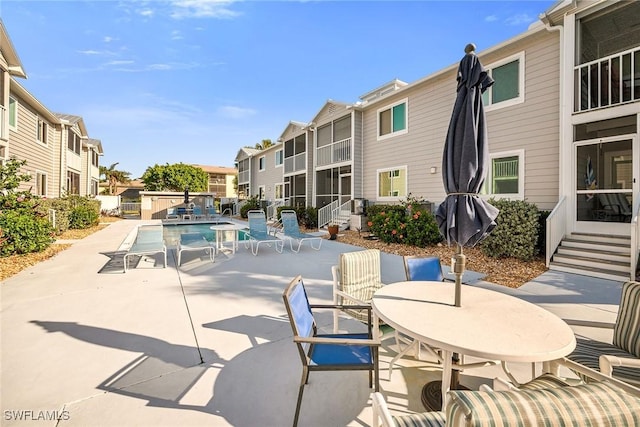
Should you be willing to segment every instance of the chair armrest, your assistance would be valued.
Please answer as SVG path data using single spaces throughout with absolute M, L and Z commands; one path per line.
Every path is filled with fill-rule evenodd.
M 395 425 L 385 400 L 383 396 L 380 392 L 375 392 L 371 394 L 373 414 L 373 420 L 372 427 L 379 427 L 380 425 L 383 427 L 394 427 Z
M 364 339 L 325 337 L 321 336 L 309 337 L 302 337 L 296 336 L 293 340 L 297 343 L 322 344 L 347 345 L 357 345 L 376 346 L 380 346 L 381 344 L 380 340 L 370 339 Z
M 339 309 L 343 308 L 356 309 L 361 309 L 371 311 L 372 307 L 370 305 L 364 304 L 360 305 L 338 304 L 317 304 L 313 305 L 309 305 L 310 308 L 329 309 Z
M 358 299 L 344 292 L 337 289 L 335 289 L 334 292 L 335 295 L 338 295 L 345 299 L 349 300 L 361 305 L 368 305 L 367 302 Z M 353 308 L 353 306 L 347 304 L 348 308 Z
M 613 377 L 606 375 L 603 373 L 590 368 L 571 360 L 566 357 L 552 361 L 552 364 L 562 366 L 586 376 L 596 381 L 604 381 L 609 382 L 630 393 L 640 397 L 640 388 L 637 387 Z
M 612 355 L 600 355 L 599 360 L 600 371 L 605 375 L 610 376 L 612 375 L 613 367 L 617 366 L 622 367 L 640 368 L 640 359 L 628 358 L 620 357 Z
M 579 326 L 599 328 L 608 329 L 614 329 L 615 325 L 614 323 L 604 322 L 592 321 L 577 319 L 563 319 L 568 325 Z

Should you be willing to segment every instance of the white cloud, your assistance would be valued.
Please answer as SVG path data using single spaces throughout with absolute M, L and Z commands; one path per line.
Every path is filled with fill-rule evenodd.
M 523 12 L 522 14 L 518 14 L 508 17 L 505 21 L 506 24 L 512 26 L 524 24 L 528 24 L 534 21 L 536 19 Z
M 174 40 L 180 40 L 184 38 L 179 30 L 175 30 L 171 32 L 171 39 Z
M 104 37 L 103 38 L 103 42 L 108 43 L 112 42 L 112 41 L 116 40 L 116 39 L 110 36 L 106 36 Z
M 138 14 L 146 18 L 153 17 L 154 13 L 155 12 L 151 9 L 147 8 L 143 9 L 141 9 L 137 11 Z
M 102 55 L 103 53 L 103 52 L 95 50 L 82 50 L 77 52 L 86 55 Z
M 498 20 L 498 17 L 495 15 L 490 15 L 486 17 L 485 16 L 485 21 L 488 22 L 494 22 Z
M 236 1 L 232 0 L 171 0 L 171 5 L 173 9 L 170 15 L 173 19 L 194 18 L 232 18 L 237 16 L 241 13 L 232 10 L 228 7 Z
M 116 66 L 132 64 L 135 62 L 132 60 L 115 60 L 113 61 L 108 62 L 104 65 L 111 66 Z
M 227 118 L 236 119 L 240 119 L 249 117 L 255 115 L 256 111 L 252 109 L 248 108 L 244 108 L 232 106 L 222 106 L 217 109 L 218 114 Z

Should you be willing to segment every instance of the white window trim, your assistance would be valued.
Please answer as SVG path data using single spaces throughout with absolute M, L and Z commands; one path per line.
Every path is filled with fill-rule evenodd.
M 525 52 L 522 51 L 518 53 L 483 67 L 489 72 L 490 76 L 493 69 L 514 61 L 518 60 L 519 68 L 518 97 L 496 103 L 492 103 L 484 107 L 486 112 L 503 108 L 523 103 L 525 102 Z M 491 86 L 488 90 L 492 90 Z
M 284 187 L 284 183 L 282 182 L 280 183 L 275 183 L 274 186 L 274 199 L 277 200 L 284 200 L 285 198 Z M 277 190 L 278 187 L 282 190 L 280 191 L 281 197 L 279 198 L 276 197 L 277 193 Z
M 266 156 L 260 156 L 258 159 L 258 163 L 259 171 L 265 171 L 266 169 Z
M 8 119 L 7 121 L 8 125 L 11 130 L 17 131 L 19 120 L 19 103 L 17 99 L 13 97 L 9 96 L 9 103 L 7 106 L 7 115 Z M 10 123 L 10 111 L 9 106 L 12 100 L 15 104 L 15 125 L 12 126 Z
M 481 197 L 488 199 L 492 198 L 510 200 L 524 200 L 524 188 L 525 166 L 525 149 L 516 150 L 492 153 L 489 154 L 489 157 L 487 173 L 484 185 L 487 194 L 482 194 Z M 494 194 L 490 193 L 491 188 L 492 166 L 494 158 L 512 157 L 517 155 L 518 159 L 518 193 L 506 194 Z
M 48 183 L 49 185 L 48 179 L 48 175 L 46 172 L 39 170 L 36 169 L 34 174 L 32 175 L 35 180 L 35 186 L 36 194 L 42 197 L 47 197 L 48 195 Z M 39 194 L 37 191 L 39 174 L 40 175 L 45 177 L 45 183 L 44 194 Z
M 376 169 L 376 201 L 393 202 L 397 202 L 400 198 L 404 198 L 408 195 L 388 196 L 381 196 L 378 194 L 380 186 L 380 174 L 384 172 L 389 172 L 397 170 L 405 170 L 405 188 L 408 194 L 408 170 L 406 165 L 400 166 L 395 167 Z
M 42 145 L 47 146 L 48 146 L 48 137 L 47 132 L 48 134 L 49 123 L 42 118 L 38 116 L 37 121 L 36 138 L 36 142 Z M 45 125 L 47 129 L 46 130 L 43 134 L 43 139 L 44 137 L 45 141 L 42 141 L 39 137 L 41 124 Z
M 274 157 L 275 163 L 275 167 L 283 167 L 284 163 L 284 150 L 281 149 L 276 151 Z M 282 153 L 281 156 L 281 161 L 282 162 L 278 163 L 278 154 L 276 153 Z
M 408 98 L 404 98 L 392 104 L 387 105 L 377 110 L 376 115 L 376 130 L 377 140 L 380 141 L 395 137 L 401 135 L 407 134 L 409 125 L 409 111 Z M 398 105 L 405 103 L 405 128 L 400 131 L 394 132 L 384 135 L 380 136 L 380 113 L 383 111 L 389 110 Z

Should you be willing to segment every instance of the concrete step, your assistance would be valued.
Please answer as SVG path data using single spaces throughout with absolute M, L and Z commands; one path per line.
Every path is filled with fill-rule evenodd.
M 626 261 L 615 261 L 605 260 L 587 256 L 571 255 L 565 255 L 557 253 L 553 257 L 553 261 L 570 265 L 585 267 L 610 271 L 616 271 L 624 274 L 629 272 L 630 268 L 630 263 L 628 259 Z
M 556 254 L 560 255 L 586 257 L 603 260 L 622 262 L 629 262 L 629 254 L 625 254 L 621 252 L 602 250 L 595 250 L 576 247 L 564 246 L 560 246 L 558 249 Z
M 629 280 L 629 273 L 623 274 L 616 271 L 598 269 L 587 267 L 577 267 L 571 264 L 567 264 L 555 261 L 551 261 L 549 266 L 550 270 L 561 271 L 565 272 L 610 280 L 619 281 L 623 282 Z
M 561 242 L 560 246 L 563 247 L 579 248 L 591 250 L 596 251 L 603 251 L 615 252 L 623 254 L 630 255 L 630 244 L 616 243 L 594 242 L 590 242 L 585 240 L 579 239 L 566 238 Z
M 575 240 L 590 242 L 597 242 L 608 243 L 616 245 L 618 244 L 623 245 L 630 245 L 630 236 L 608 235 L 592 233 L 578 233 L 574 232 L 569 234 L 566 238 L 568 239 Z

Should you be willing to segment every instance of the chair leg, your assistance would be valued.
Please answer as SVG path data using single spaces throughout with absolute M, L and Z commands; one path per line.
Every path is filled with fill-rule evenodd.
M 308 382 L 309 372 L 306 366 L 303 370 L 302 377 L 299 389 L 298 397 L 296 407 L 293 425 L 293 427 L 296 427 L 298 423 L 299 415 L 303 394 L 305 384 Z

